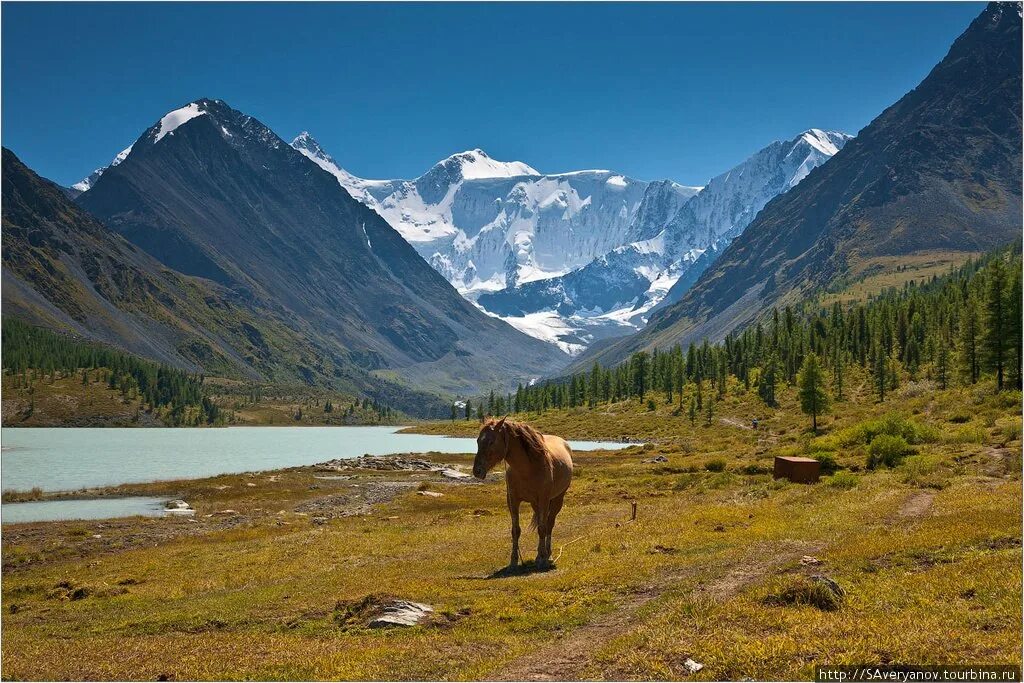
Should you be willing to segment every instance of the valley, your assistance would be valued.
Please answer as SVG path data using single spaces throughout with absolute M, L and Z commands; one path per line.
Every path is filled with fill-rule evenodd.
M 919 393 L 907 387 L 891 402 L 875 403 L 867 380 L 852 377 L 848 395 L 811 435 L 793 390 L 780 391 L 778 408 L 767 410 L 754 393 L 731 384 L 710 425 L 694 424 L 659 400 L 653 412 L 638 400 L 515 416 L 570 438 L 630 437 L 647 443 L 616 452 L 576 452 L 577 476 L 554 536 L 556 570 L 493 578 L 507 559 L 508 523 L 500 471 L 481 484 L 448 481 L 434 473 L 309 467 L 112 488 L 104 494 L 179 497 L 195 507 L 195 518 L 52 522 L 3 526 L 4 674 L 16 678 L 92 678 L 497 679 L 588 678 L 807 679 L 815 664 L 872 661 L 947 662 L 951 650 L 964 660 L 1020 663 L 1021 579 L 1020 392 L 995 392 L 993 383 Z M 376 630 L 346 619 L 371 594 L 432 604 L 438 618 L 410 629 Z M 771 479 L 772 458 L 780 454 L 820 454 L 837 442 L 852 444 L 836 452 L 836 471 L 812 486 Z M 865 468 L 869 447 L 859 436 L 881 423 L 922 434 L 913 454 L 894 467 Z M 799 597 L 812 575 L 827 575 L 845 592 L 838 606 L 818 606 Z M 474 435 L 478 423 L 456 419 L 417 430 Z M 426 453 L 415 457 L 466 470 L 472 456 Z M 524 557 L 532 558 L 533 535 L 524 534 Z M 704 666 L 696 677 L 686 669 L 688 658 Z M 912 631 L 889 628 L 893 621 L 916 624 Z M 631 502 L 638 502 L 637 520 L 630 521 Z
M 1019 681 L 1024 647 L 1024 304 L 1021 3 L 528 3 L 241 3 L 5 3 L 2 180 L 0 651 L 2 680 L 826 680 L 820 666 L 876 666 L 890 678 L 924 666 L 1002 667 Z

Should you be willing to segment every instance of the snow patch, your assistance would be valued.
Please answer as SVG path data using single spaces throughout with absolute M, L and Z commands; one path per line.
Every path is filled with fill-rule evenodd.
M 118 165 L 124 161 L 132 151 L 134 145 L 131 145 L 126 148 L 117 154 L 108 166 L 95 169 L 93 173 L 86 178 L 72 185 L 72 188 L 81 192 L 89 191 L 103 173 L 110 168 Z
M 164 137 L 173 133 L 178 127 L 191 120 L 206 113 L 200 109 L 198 103 L 191 103 L 186 106 L 168 113 L 159 121 L 159 128 L 153 142 L 157 143 Z

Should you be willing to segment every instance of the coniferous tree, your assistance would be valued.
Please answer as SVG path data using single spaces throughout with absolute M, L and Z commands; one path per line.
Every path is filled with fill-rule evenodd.
M 942 344 L 939 348 L 936 363 L 936 380 L 940 389 L 946 389 L 948 386 L 949 370 L 949 352 L 946 344 Z
M 776 407 L 776 386 L 778 382 L 779 364 L 778 358 L 773 350 L 767 358 L 761 370 L 758 382 L 758 395 L 769 407 Z
M 961 375 L 972 385 L 979 380 L 980 362 L 978 350 L 979 322 L 974 300 L 969 298 L 965 303 L 960 324 L 959 350 Z
M 986 276 L 984 305 L 985 317 L 985 324 L 983 340 L 984 356 L 987 368 L 995 372 L 997 390 L 1003 390 L 1008 341 L 1007 334 L 1007 277 L 1005 265 L 1001 258 L 997 258 L 992 261 Z
M 829 407 L 829 396 L 824 385 L 824 375 L 816 354 L 812 352 L 805 356 L 798 378 L 799 396 L 802 411 L 812 416 L 812 430 L 817 434 L 817 416 L 827 411 Z
M 642 403 L 647 389 L 649 357 L 645 351 L 640 351 L 633 354 L 631 361 L 631 366 L 634 392 Z

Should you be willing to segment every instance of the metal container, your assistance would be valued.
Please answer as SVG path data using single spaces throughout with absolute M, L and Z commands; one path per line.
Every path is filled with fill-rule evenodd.
M 820 462 L 812 458 L 789 456 L 775 456 L 773 478 L 778 479 L 784 478 L 797 483 L 818 483 L 820 475 Z

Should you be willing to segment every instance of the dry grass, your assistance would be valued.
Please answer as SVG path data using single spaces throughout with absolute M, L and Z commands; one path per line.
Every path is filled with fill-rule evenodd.
M 128 521 L 116 532 L 101 522 L 51 523 L 34 535 L 4 532 L 3 678 L 241 679 L 473 679 L 545 673 L 568 678 L 683 678 L 688 656 L 705 664 L 697 679 L 808 679 L 816 662 L 1021 662 L 1021 484 L 1009 454 L 1020 450 L 1019 431 L 1012 428 L 1021 395 L 996 396 L 982 387 L 901 398 L 900 412 L 936 431 L 937 439 L 917 445 L 918 455 L 893 469 L 866 471 L 863 444 L 841 445 L 837 436 L 888 413 L 893 404 L 840 402 L 819 438 L 812 438 L 788 391 L 775 412 L 733 386 L 712 427 L 694 426 L 661 403 L 653 414 L 636 404 L 548 413 L 533 420 L 540 428 L 578 438 L 630 437 L 651 443 L 617 452 L 577 453 L 577 474 L 554 536 L 555 571 L 488 579 L 507 561 L 508 525 L 502 482 L 494 477 L 483 485 L 443 483 L 433 475 L 391 474 L 409 484 L 393 498 L 358 516 L 332 516 L 320 526 L 295 511 L 310 502 L 363 490 L 385 475 L 364 472 L 356 480 L 321 480 L 311 468 L 132 488 L 137 492 L 181 494 L 198 508 L 201 533 L 170 534 L 135 545 L 129 539 L 164 520 Z M 432 603 L 446 618 L 433 625 L 397 631 L 373 631 L 335 621 L 335 605 L 357 603 L 375 593 Z M 772 481 L 766 472 L 775 453 L 832 451 L 850 484 L 809 486 Z M 826 611 L 795 601 L 772 601 L 816 573 L 833 578 L 846 592 L 839 609 Z M 239 511 L 245 523 L 219 527 L 203 515 L 228 507 Z M 947 438 L 965 427 L 985 434 L 981 443 Z M 86 590 L 79 600 L 53 593 L 62 583 Z M 428 425 L 428 430 L 474 432 L 474 424 Z M 546 646 L 564 637 L 570 650 L 556 658 Z M 532 557 L 533 535 L 524 534 L 524 557 Z M 756 432 L 743 428 L 756 415 L 765 427 Z M 967 423 L 947 420 L 967 405 Z M 432 456 L 467 466 L 468 456 Z M 725 460 L 724 471 L 707 471 L 706 462 Z M 443 497 L 417 495 L 422 482 Z M 638 501 L 638 520 L 628 522 L 631 501 Z M 92 535 L 116 534 L 110 546 Z M 941 489 L 930 484 L 937 471 L 944 477 Z M 644 463 L 658 453 L 669 462 Z

